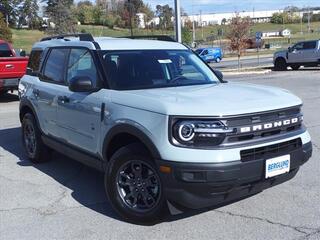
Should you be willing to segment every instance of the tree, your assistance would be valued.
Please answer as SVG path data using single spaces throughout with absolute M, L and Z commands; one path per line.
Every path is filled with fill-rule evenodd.
M 33 28 L 38 28 L 40 23 L 40 18 L 39 20 L 38 14 L 39 8 L 37 0 L 24 0 L 22 3 L 22 4 L 19 9 L 20 13 L 19 21 L 19 25 L 26 24 L 28 24 L 30 28 L 35 29 Z
M 192 43 L 192 31 L 187 27 L 183 27 L 182 30 L 182 41 L 184 44 L 191 45 Z
M 155 14 L 159 19 L 159 27 L 163 29 L 172 29 L 173 27 L 173 25 L 172 18 L 174 14 L 173 10 L 168 4 L 166 5 L 162 5 L 164 6 L 158 5 L 156 6 L 156 10 Z
M 1 0 L 0 3 L 0 11 L 3 15 L 5 19 L 5 21 L 8 27 L 9 24 L 14 25 L 18 15 L 18 6 L 21 2 L 21 0 Z
M 74 32 L 75 30 L 74 25 L 74 21 L 73 17 L 71 13 L 71 5 L 73 4 L 73 0 L 47 0 L 47 5 L 45 9 L 50 21 L 54 23 L 54 28 L 49 29 L 49 33 L 60 34 Z
M 247 47 L 247 40 L 249 37 L 249 31 L 251 24 L 251 20 L 249 17 L 241 18 L 237 13 L 236 17 L 232 18 L 230 24 L 230 28 L 226 38 L 230 39 L 230 48 L 232 51 L 237 53 L 238 57 L 238 68 L 240 68 L 240 58 L 244 51 Z
M 10 42 L 12 42 L 12 34 L 10 28 L 7 26 L 4 15 L 0 12 L 0 39 Z

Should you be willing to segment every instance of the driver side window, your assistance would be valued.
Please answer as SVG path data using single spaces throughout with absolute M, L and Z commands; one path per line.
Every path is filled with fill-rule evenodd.
M 303 43 L 296 43 L 298 44 L 294 45 L 293 50 L 302 50 L 303 48 Z
M 77 76 L 87 77 L 91 79 L 92 84 L 93 88 L 97 86 L 97 70 L 91 54 L 88 49 L 72 49 L 70 53 L 70 55 L 67 70 L 67 81 L 69 84 L 69 81 L 73 78 Z

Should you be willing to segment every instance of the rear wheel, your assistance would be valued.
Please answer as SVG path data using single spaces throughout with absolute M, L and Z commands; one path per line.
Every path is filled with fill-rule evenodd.
M 287 66 L 286 61 L 282 58 L 278 58 L 277 60 L 276 58 L 275 65 L 275 70 L 278 71 L 283 71 L 287 70 Z
M 300 67 L 300 65 L 296 64 L 289 66 L 294 70 L 298 70 Z
M 155 164 L 154 164 L 152 159 L 142 145 L 138 144 L 131 144 L 120 149 L 111 157 L 109 170 L 106 172 L 105 179 L 105 186 L 108 197 L 116 211 L 125 219 L 131 222 L 140 223 L 152 223 L 158 221 L 162 217 L 165 212 L 166 207 L 161 180 Z
M 22 139 L 24 148 L 29 159 L 34 163 L 38 163 L 47 161 L 50 157 L 49 155 L 49 151 L 48 147 L 44 144 L 41 138 L 41 133 L 37 125 L 36 121 L 34 117 L 31 113 L 27 113 L 23 116 L 22 125 Z

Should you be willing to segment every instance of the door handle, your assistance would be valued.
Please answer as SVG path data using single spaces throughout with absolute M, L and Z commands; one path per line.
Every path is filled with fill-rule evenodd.
M 58 98 L 58 102 L 59 101 L 62 103 L 67 103 L 71 100 L 66 96 L 59 96 Z
M 13 69 L 14 67 L 14 65 L 10 64 L 5 65 L 5 68 L 8 69 Z

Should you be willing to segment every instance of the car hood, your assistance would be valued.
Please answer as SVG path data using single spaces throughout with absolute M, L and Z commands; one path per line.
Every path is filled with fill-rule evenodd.
M 282 50 L 280 51 L 276 51 L 274 54 L 274 56 L 285 56 L 287 52 L 287 50 Z
M 302 104 L 301 100 L 290 92 L 286 90 L 273 87 L 249 84 L 237 83 L 229 83 L 225 84 L 212 84 L 193 86 L 176 87 L 125 91 L 113 91 L 111 95 L 113 103 L 119 104 L 167 115 L 196 116 L 222 116 L 235 115 L 267 111 L 285 108 Z

